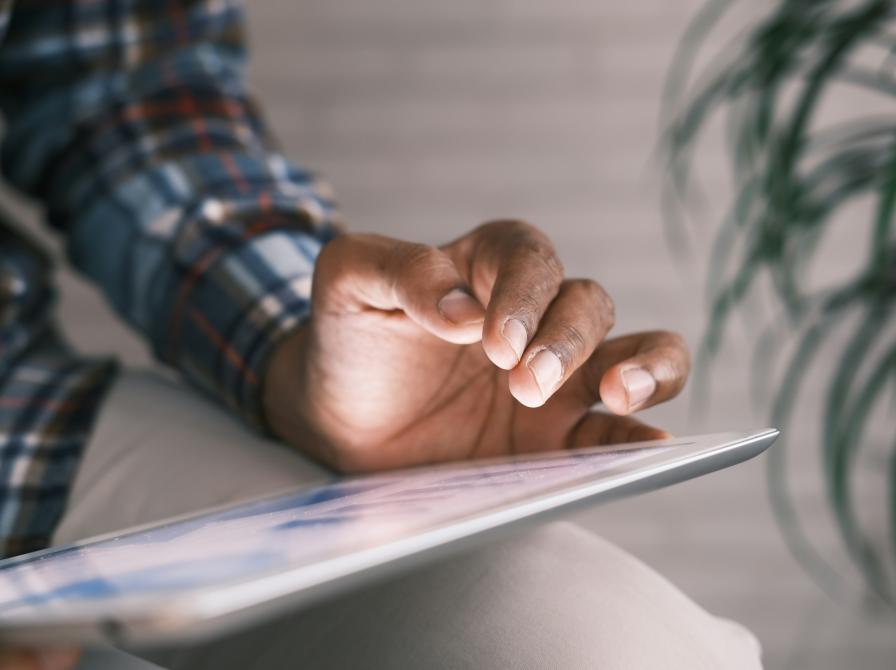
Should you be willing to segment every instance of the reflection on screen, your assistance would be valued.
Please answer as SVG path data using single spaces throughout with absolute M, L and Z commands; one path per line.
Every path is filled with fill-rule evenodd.
M 313 565 L 322 560 L 387 543 L 520 500 L 534 497 L 570 483 L 597 479 L 606 472 L 681 445 L 598 453 L 573 452 L 557 457 L 469 466 L 399 472 L 344 481 L 80 547 L 64 548 L 41 556 L 0 562 L 0 619 L 37 608 L 50 609 L 79 602 L 109 603 L 124 597 L 145 596 L 169 598 L 180 592 L 246 580 L 280 570 Z

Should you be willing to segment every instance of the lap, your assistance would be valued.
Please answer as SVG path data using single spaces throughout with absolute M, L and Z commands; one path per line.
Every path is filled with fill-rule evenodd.
M 278 443 L 253 433 L 234 417 L 193 390 L 155 370 L 126 370 L 112 388 L 98 418 L 71 491 L 68 508 L 53 538 L 58 544 L 211 507 L 322 481 L 330 476 L 327 471 Z
M 167 668 L 201 670 L 222 668 L 271 669 L 306 667 L 328 669 L 353 667 L 458 669 L 515 668 L 538 670 L 575 669 L 759 669 L 758 645 L 749 633 L 735 624 L 712 617 L 656 573 L 622 551 L 571 523 L 550 524 L 503 542 L 491 544 L 355 592 L 214 644 L 150 656 Z
M 620 668 L 759 669 L 759 645 L 745 629 L 707 613 L 654 571 L 620 549 L 570 523 L 551 524 L 474 549 L 233 636 L 198 647 L 161 651 L 151 657 L 169 668 L 334 668 L 362 666 L 384 668 Z M 254 435 L 216 406 L 156 372 L 129 371 L 116 384 L 98 422 L 73 489 L 70 506 L 55 537 L 62 542 L 318 481 L 328 476 L 325 471 L 282 446 Z

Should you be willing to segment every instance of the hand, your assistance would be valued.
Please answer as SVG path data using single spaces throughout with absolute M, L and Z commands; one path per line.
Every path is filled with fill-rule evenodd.
M 48 649 L 39 651 L 11 650 L 0 651 L 0 670 L 70 670 L 76 666 L 80 654 L 79 650 L 61 649 Z
M 566 278 L 551 242 L 538 230 L 517 220 L 488 223 L 440 249 L 374 235 L 346 235 L 329 243 L 318 258 L 313 283 L 310 321 L 276 348 L 266 376 L 264 404 L 273 432 L 312 456 L 342 471 L 366 471 L 453 460 L 667 437 L 666 433 L 624 415 L 676 396 L 685 383 L 689 369 L 689 356 L 680 336 L 666 332 L 641 333 L 603 341 L 614 322 L 613 302 L 596 282 Z M 591 411 L 599 400 L 611 413 Z

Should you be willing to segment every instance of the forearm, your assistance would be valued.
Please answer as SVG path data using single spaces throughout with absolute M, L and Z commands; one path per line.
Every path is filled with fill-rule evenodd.
M 318 249 L 333 233 L 336 214 L 325 186 L 279 154 L 243 85 L 242 15 L 238 8 L 225 3 L 199 2 L 160 9 L 157 3 L 75 3 L 70 17 L 42 5 L 18 11 L 4 46 L 0 72 L 3 88 L 2 101 L 9 125 L 3 149 L 3 170 L 13 184 L 44 202 L 51 223 L 66 233 L 72 263 L 98 283 L 124 318 L 147 337 L 159 359 L 180 367 L 187 377 L 256 422 L 260 419 L 259 375 L 276 343 L 308 314 L 311 275 Z M 136 32 L 125 36 L 107 20 L 117 13 Z

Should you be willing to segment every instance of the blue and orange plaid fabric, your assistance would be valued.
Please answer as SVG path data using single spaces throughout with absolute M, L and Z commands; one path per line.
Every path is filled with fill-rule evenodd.
M 319 249 L 338 229 L 337 212 L 326 184 L 281 155 L 244 85 L 243 9 L 233 0 L 36 0 L 0 1 L 0 105 L 5 121 L 0 163 L 6 181 L 43 204 L 48 222 L 64 234 L 71 263 L 100 286 L 119 313 L 147 338 L 159 359 L 180 369 L 189 380 L 261 428 L 260 384 L 266 362 L 276 342 L 299 325 L 309 311 L 310 279 Z M 62 514 L 71 481 L 102 396 L 115 376 L 112 360 L 82 360 L 64 346 L 53 331 L 50 263 L 16 235 L 5 233 L 0 248 L 0 549 L 6 555 L 45 547 Z

